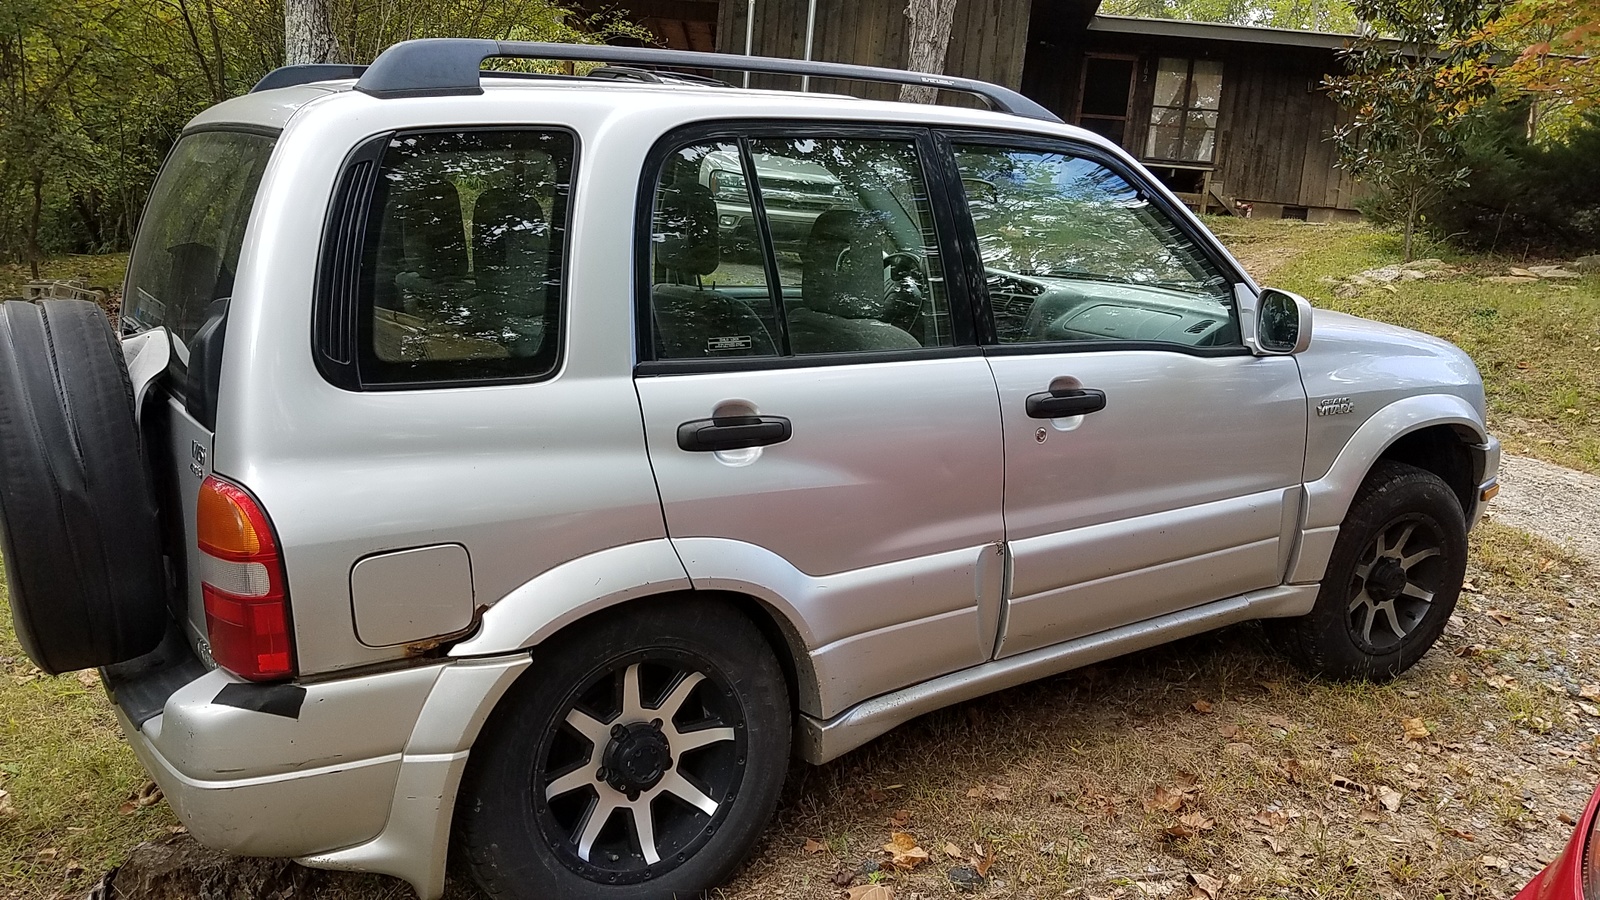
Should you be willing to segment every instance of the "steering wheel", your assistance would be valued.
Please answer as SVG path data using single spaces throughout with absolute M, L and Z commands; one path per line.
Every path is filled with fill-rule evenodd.
M 884 262 L 887 283 L 884 296 L 886 311 L 881 320 L 909 332 L 923 313 L 926 296 L 926 282 L 924 274 L 924 258 L 911 250 L 896 250 L 885 255 Z

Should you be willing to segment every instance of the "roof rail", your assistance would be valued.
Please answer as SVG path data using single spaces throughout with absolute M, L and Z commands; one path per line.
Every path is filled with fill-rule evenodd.
M 1061 121 L 1053 113 L 1018 92 L 978 80 L 875 67 L 716 53 L 612 46 L 454 38 L 425 38 L 400 42 L 384 50 L 360 76 L 355 89 L 380 98 L 482 94 L 480 75 L 482 62 L 489 57 L 578 61 L 628 65 L 648 65 L 727 70 L 926 86 L 975 95 L 996 111 L 1051 122 Z
M 340 64 L 299 64 L 279 67 L 271 71 L 253 86 L 249 92 L 252 93 L 328 80 L 358 78 L 366 71 L 367 66 Z

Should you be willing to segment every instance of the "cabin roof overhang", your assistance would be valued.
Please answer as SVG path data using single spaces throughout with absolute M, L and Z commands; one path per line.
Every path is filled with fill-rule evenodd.
M 1167 19 L 1133 17 L 1097 14 L 1087 24 L 1089 34 L 1113 34 L 1272 45 L 1283 47 L 1303 47 L 1333 50 L 1341 50 L 1358 40 L 1358 35 L 1256 26 L 1248 26 Z

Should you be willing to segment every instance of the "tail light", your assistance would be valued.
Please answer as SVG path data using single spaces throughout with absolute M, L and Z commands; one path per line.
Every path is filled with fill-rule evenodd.
M 295 671 L 286 579 L 275 535 L 261 506 L 244 489 L 209 475 L 200 488 L 197 511 L 198 546 L 201 553 L 201 585 L 212 657 L 218 665 L 248 680 L 265 681 L 291 677 Z
M 1600 839 L 1600 809 L 1592 813 L 1588 834 L 1586 838 L 1582 862 L 1582 882 L 1583 900 L 1600 900 L 1600 846 L 1596 846 Z

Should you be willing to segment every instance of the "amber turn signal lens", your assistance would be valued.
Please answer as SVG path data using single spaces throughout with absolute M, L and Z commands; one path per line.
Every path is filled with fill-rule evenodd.
M 220 480 L 208 477 L 201 486 L 197 504 L 197 535 L 200 548 L 210 554 L 226 559 L 253 557 L 261 552 L 264 543 L 261 532 L 266 523 L 254 521 L 255 505 L 245 493 L 236 487 Z
M 1486 502 L 1494 498 L 1500 492 L 1500 486 L 1497 482 L 1483 489 L 1480 496 L 1481 501 Z

